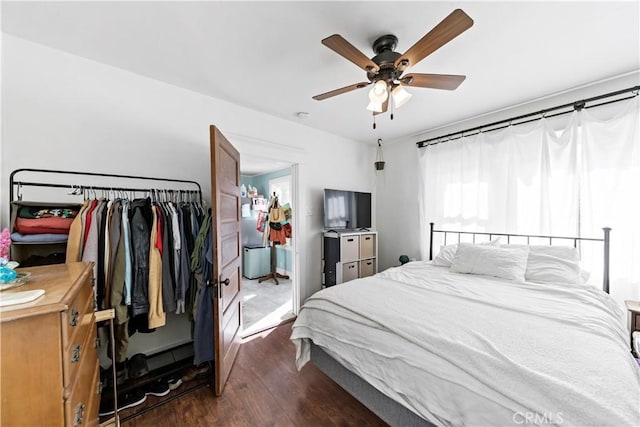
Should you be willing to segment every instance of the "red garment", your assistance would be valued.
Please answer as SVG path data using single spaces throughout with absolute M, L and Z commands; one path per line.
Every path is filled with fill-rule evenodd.
M 156 247 L 159 251 L 161 256 L 163 251 L 163 236 L 162 232 L 163 228 L 164 218 L 162 210 L 157 206 L 153 206 L 156 212 L 157 220 L 157 232 Z
M 280 230 L 276 230 L 272 228 L 270 229 L 269 240 L 277 244 L 283 245 L 286 244 L 286 233 L 284 229 L 284 227 L 283 226 Z
M 263 232 L 264 230 L 266 217 L 265 212 L 261 211 L 259 211 L 258 216 L 256 230 L 260 232 Z
M 64 218 L 52 216 L 53 217 L 40 218 L 36 219 L 16 218 L 16 223 L 15 227 L 18 232 L 22 234 L 43 234 L 47 233 L 52 234 L 68 234 L 74 218 Z
M 92 220 L 93 213 L 98 204 L 98 200 L 96 199 L 92 201 L 88 209 L 86 217 L 84 233 L 83 234 L 83 243 L 82 247 L 85 247 L 89 232 L 89 230 Z

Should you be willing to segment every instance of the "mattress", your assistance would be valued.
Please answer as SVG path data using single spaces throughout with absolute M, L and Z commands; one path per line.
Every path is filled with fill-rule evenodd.
M 640 425 L 640 370 L 630 352 L 623 312 L 605 292 L 583 285 L 538 284 L 512 281 L 486 276 L 451 273 L 448 268 L 434 266 L 427 262 L 413 262 L 372 276 L 322 290 L 306 300 L 294 325 L 291 338 L 296 346 L 296 362 L 299 369 L 308 361 L 311 340 L 339 362 L 384 394 L 435 425 L 446 426 L 548 425 L 611 426 Z

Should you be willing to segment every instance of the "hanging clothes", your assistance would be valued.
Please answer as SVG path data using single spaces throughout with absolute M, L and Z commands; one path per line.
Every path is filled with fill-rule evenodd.
M 94 263 L 94 282 L 97 308 L 113 308 L 115 312 L 115 361 L 119 363 L 126 361 L 130 336 L 136 332 L 152 332 L 157 328 L 166 325 L 166 312 L 187 313 L 195 331 L 195 321 L 213 323 L 212 307 L 205 307 L 205 311 L 197 316 L 194 310 L 203 296 L 199 293 L 204 289 L 191 268 L 192 257 L 212 256 L 210 242 L 206 242 L 210 252 L 203 252 L 207 229 L 201 234 L 203 220 L 211 221 L 211 215 L 198 203 L 183 200 L 162 202 L 155 200 L 152 204 L 149 198 L 130 200 L 124 199 L 107 200 L 103 199 L 86 200 L 69 225 L 71 240 L 68 245 L 69 260 L 82 260 Z M 198 273 L 200 278 L 211 276 L 210 263 Z M 208 329 L 205 323 L 200 323 L 200 333 L 204 334 Z M 196 249 L 196 241 L 200 235 L 200 246 Z
M 103 203 L 105 199 L 92 201 L 92 208 L 87 214 L 87 223 L 85 226 L 85 243 L 82 256 L 82 262 L 93 262 L 93 283 L 94 307 L 98 307 L 97 302 L 98 293 L 97 284 L 97 269 L 98 247 L 98 228 L 100 209 L 104 207 Z
M 131 295 L 133 271 L 132 260 L 131 237 L 131 227 L 129 217 L 129 208 L 130 204 L 128 200 L 124 199 L 122 202 L 122 231 L 124 238 L 124 261 L 125 265 L 124 284 L 124 296 L 126 306 L 131 306 Z
M 121 233 L 112 262 L 113 266 L 110 297 L 110 305 L 115 311 L 116 328 L 114 332 L 115 338 L 115 355 L 113 358 L 116 362 L 121 363 L 125 361 L 127 357 L 129 336 L 128 327 L 128 322 L 129 318 L 127 305 L 124 298 L 125 286 L 126 264 L 125 260 L 126 256 L 125 246 L 126 240 L 126 235 Z M 126 206 L 123 204 L 118 204 L 118 211 L 114 212 L 114 216 L 118 216 L 123 219 L 122 211 Z
M 95 276 L 97 293 L 96 295 L 97 303 L 97 308 L 103 307 L 103 302 L 105 294 L 105 253 L 107 240 L 105 235 L 108 212 L 109 201 L 104 200 L 101 209 L 98 214 L 99 215 L 97 227 L 98 249 L 97 259 L 95 264 L 97 275 Z
M 82 250 L 82 239 L 81 237 L 84 230 L 83 223 L 83 216 L 86 216 L 86 210 L 90 204 L 90 200 L 85 200 L 82 206 L 73 221 L 69 230 L 68 242 L 66 252 L 66 262 L 73 262 L 80 261 Z
M 180 229 L 180 240 L 181 238 L 179 257 L 178 280 L 176 286 L 176 299 L 177 305 L 176 314 L 180 314 L 185 313 L 185 300 L 189 283 L 189 278 L 190 272 L 188 259 L 190 255 L 187 240 L 187 230 L 185 223 L 184 212 L 179 206 L 176 210 Z
M 173 271 L 174 267 L 173 260 L 173 246 L 171 226 L 171 216 L 165 205 L 159 205 L 162 219 L 162 269 L 162 280 L 163 306 L 166 312 L 176 312 L 175 293 L 175 281 Z
M 112 212 L 113 200 L 108 200 L 105 211 L 106 213 L 104 223 L 104 228 L 102 232 L 102 257 L 101 259 L 103 264 L 102 269 L 102 278 L 104 290 L 104 302 L 102 306 L 99 305 L 98 308 L 102 308 L 108 306 L 109 292 L 108 274 L 110 259 L 110 243 L 109 234 L 110 224 L 112 217 Z
M 173 238 L 173 270 L 176 293 L 175 299 L 178 300 L 178 288 L 180 281 L 179 277 L 180 275 L 181 242 L 180 227 L 177 210 L 172 202 L 169 202 L 167 205 L 170 211 L 171 217 L 171 227 Z
M 109 211 L 108 227 L 107 236 L 109 247 L 105 254 L 106 259 L 105 264 L 106 273 L 105 284 L 105 296 L 104 307 L 111 307 L 111 291 L 113 279 L 113 275 L 115 260 L 115 256 L 119 243 L 121 235 L 121 221 L 122 217 L 121 212 L 121 201 L 118 199 L 111 204 Z
M 144 199 L 135 199 L 131 205 L 131 240 L 133 256 L 133 279 L 131 293 L 131 318 L 129 322 L 129 335 L 133 334 L 136 331 L 145 332 L 151 332 L 148 321 L 149 305 L 149 255 L 152 218 L 150 199 L 146 198 Z
M 213 286 L 206 286 L 206 283 L 212 280 L 213 264 L 213 258 L 211 224 L 211 213 L 205 218 L 200 229 L 194 245 L 194 250 L 191 257 L 191 268 L 196 274 L 199 283 L 197 300 L 194 306 L 195 317 L 194 330 L 194 363 L 196 366 L 204 362 L 214 360 L 213 320 Z
M 288 241 L 286 239 L 291 237 L 291 227 L 289 220 L 291 217 L 291 210 L 288 204 L 286 210 L 279 206 L 278 196 L 271 198 L 269 206 L 269 222 L 268 233 L 269 241 L 273 242 L 273 244 L 285 245 Z M 287 218 L 286 213 L 290 216 Z
M 165 325 L 166 321 L 165 313 L 163 308 L 162 289 L 162 265 L 160 249 L 158 243 L 160 237 L 158 234 L 158 215 L 156 206 L 151 206 L 152 218 L 151 234 L 149 241 L 149 260 L 148 295 L 149 301 L 148 322 L 149 328 L 157 328 Z
M 91 226 L 93 213 L 98 203 L 98 199 L 92 200 L 86 213 L 83 222 L 84 227 L 83 238 L 83 251 L 84 253 L 84 248 L 89 235 L 90 228 Z

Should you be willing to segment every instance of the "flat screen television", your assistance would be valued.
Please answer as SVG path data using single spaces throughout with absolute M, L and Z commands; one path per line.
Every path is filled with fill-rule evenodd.
M 324 228 L 328 230 L 341 230 L 350 229 L 371 228 L 371 193 L 329 189 L 324 189 Z

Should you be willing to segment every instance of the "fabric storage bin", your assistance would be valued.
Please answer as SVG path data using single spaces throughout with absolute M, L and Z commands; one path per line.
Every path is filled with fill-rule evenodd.
M 376 271 L 376 260 L 374 259 L 367 259 L 365 260 L 361 260 L 360 263 L 360 277 L 366 277 L 374 275 Z
M 342 273 L 342 282 L 345 282 L 356 279 L 359 277 L 358 266 L 358 262 L 349 262 L 351 263 L 347 263 L 343 264 Z
M 372 258 L 376 256 L 375 246 L 376 242 L 375 241 L 375 234 L 362 234 L 360 237 L 360 258 Z
M 355 261 L 359 259 L 359 236 L 355 235 L 341 236 L 341 246 L 342 262 L 348 262 Z

